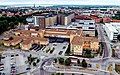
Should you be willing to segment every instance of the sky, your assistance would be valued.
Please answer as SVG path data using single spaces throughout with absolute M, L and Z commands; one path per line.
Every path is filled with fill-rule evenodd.
M 120 5 L 120 0 L 0 0 L 0 5 L 6 5 L 19 4 L 42 4 L 40 5 L 44 4 L 48 4 L 49 6 L 49 4 L 58 5 L 73 5 L 71 4 L 78 5 Z

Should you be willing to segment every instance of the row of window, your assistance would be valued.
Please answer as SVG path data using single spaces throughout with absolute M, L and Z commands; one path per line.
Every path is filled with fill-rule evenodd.
M 89 25 L 93 25 L 95 23 L 88 23 Z M 84 23 L 78 23 L 81 24 L 86 24 Z

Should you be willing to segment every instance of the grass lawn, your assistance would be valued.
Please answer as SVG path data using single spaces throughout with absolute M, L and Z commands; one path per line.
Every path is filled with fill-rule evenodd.
M 0 48 L 0 53 L 1 53 L 5 50 L 3 48 Z
M 118 65 L 119 64 L 115 64 L 115 71 L 119 73 L 120 75 L 120 64 Z
M 0 51 L 4 51 L 4 49 L 2 48 L 0 48 Z

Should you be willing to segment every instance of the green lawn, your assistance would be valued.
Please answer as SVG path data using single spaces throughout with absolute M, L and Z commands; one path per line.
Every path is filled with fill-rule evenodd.
M 120 64 L 118 65 L 119 64 L 115 64 L 115 71 L 119 73 L 120 75 Z

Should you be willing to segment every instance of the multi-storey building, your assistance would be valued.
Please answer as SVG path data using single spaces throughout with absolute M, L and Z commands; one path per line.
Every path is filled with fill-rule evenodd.
M 91 36 L 95 36 L 95 21 L 93 20 L 76 20 L 78 23 L 77 27 L 82 29 L 84 34 L 84 35 Z
M 48 15 L 42 15 L 40 16 L 33 16 L 34 18 L 34 22 L 35 26 L 39 26 L 41 28 L 46 28 L 47 26 L 54 25 L 57 23 L 57 16 L 55 15 L 50 16 Z
M 104 28 L 107 35 L 110 41 L 111 39 L 111 41 L 114 40 L 112 41 L 117 41 L 117 37 L 119 33 L 119 32 L 115 26 L 111 23 L 105 23 Z
M 62 25 L 69 25 L 67 24 L 71 23 L 72 19 L 74 18 L 74 14 L 59 14 L 57 18 L 57 24 Z

